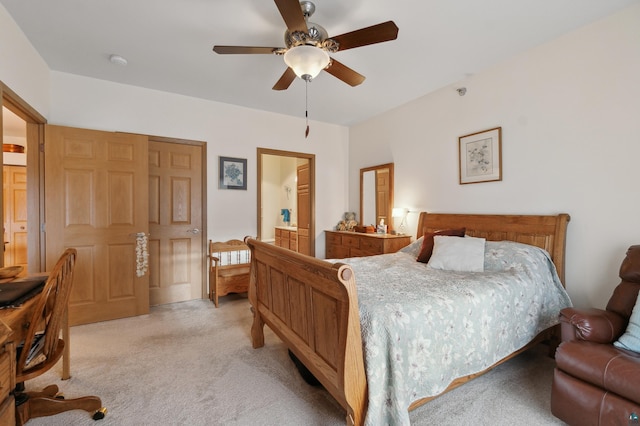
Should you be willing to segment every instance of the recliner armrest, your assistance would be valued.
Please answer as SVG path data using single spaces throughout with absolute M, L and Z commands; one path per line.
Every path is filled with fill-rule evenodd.
M 587 309 L 566 308 L 561 310 L 559 317 L 561 325 L 561 331 L 562 341 L 580 340 L 589 341 L 597 343 L 613 343 L 624 332 L 627 325 L 627 319 L 613 312 L 595 308 Z

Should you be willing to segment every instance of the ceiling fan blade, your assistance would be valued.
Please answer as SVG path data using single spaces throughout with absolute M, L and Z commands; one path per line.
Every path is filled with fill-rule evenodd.
M 332 58 L 331 59 L 330 65 L 324 70 L 335 77 L 352 86 L 356 86 L 362 83 L 366 78 L 352 69 L 346 66 Z
M 393 21 L 388 21 L 383 23 L 360 29 L 331 38 L 332 39 L 339 43 L 339 51 L 392 40 L 396 39 L 398 34 L 398 28 Z
M 300 31 L 307 33 L 308 29 L 300 4 L 298 0 L 274 0 L 277 7 L 282 17 L 288 28 L 289 32 Z
M 272 90 L 286 90 L 291 84 L 295 79 L 296 75 L 292 68 L 287 68 L 287 69 L 273 87 Z
M 278 50 L 283 48 L 271 47 L 262 47 L 240 46 L 225 46 L 217 45 L 213 47 L 213 51 L 219 54 L 274 54 Z

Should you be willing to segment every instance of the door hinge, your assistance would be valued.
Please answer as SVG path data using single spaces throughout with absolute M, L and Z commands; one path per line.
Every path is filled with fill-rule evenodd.
M 44 154 L 45 150 L 44 144 L 40 144 L 39 147 L 40 152 L 43 152 Z
M 43 222 L 40 227 L 41 232 L 46 232 L 46 224 Z

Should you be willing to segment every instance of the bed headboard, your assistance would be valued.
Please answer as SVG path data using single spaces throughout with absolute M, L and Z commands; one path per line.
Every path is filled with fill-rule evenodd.
M 483 214 L 449 214 L 420 212 L 417 231 L 417 238 L 423 236 L 425 232 L 433 232 L 444 229 L 466 228 L 466 235 L 484 238 L 491 241 L 510 240 L 535 246 L 545 249 L 550 255 L 556 267 L 559 278 L 564 283 L 566 229 L 571 216 L 565 213 L 554 215 L 505 215 Z

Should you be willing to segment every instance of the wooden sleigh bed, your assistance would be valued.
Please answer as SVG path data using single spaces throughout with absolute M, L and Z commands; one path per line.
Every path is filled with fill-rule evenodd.
M 357 277 L 349 265 L 320 260 L 249 238 L 245 241 L 252 251 L 249 297 L 254 317 L 251 332 L 253 348 L 264 346 L 264 324 L 268 325 L 346 411 L 347 425 L 363 425 L 367 411 L 368 395 L 356 285 Z M 548 252 L 560 279 L 564 284 L 565 242 L 569 215 L 486 215 L 464 214 L 434 214 L 423 212 L 419 217 L 417 236 L 443 229 L 466 228 L 466 235 L 484 238 L 488 241 L 513 241 L 542 248 Z M 442 393 L 449 391 L 488 371 L 541 341 L 553 338 L 556 327 L 552 327 L 539 334 L 525 346 L 513 352 L 482 371 L 454 379 Z M 413 401 L 409 408 L 414 409 L 438 395 Z

